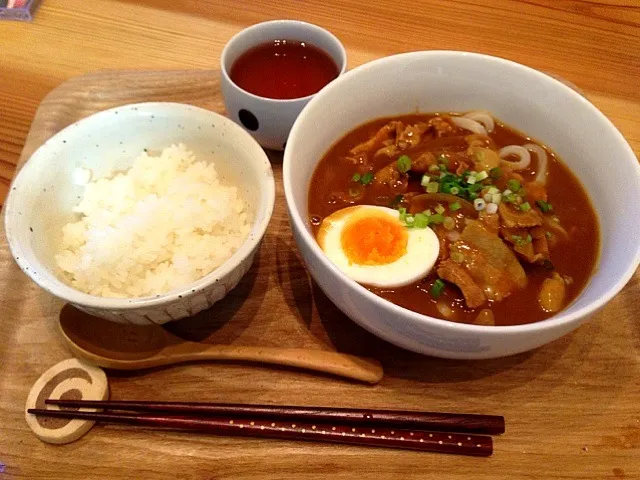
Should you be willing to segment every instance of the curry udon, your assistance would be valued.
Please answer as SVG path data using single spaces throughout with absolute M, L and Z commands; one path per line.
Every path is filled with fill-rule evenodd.
M 599 249 L 598 221 L 583 186 L 552 151 L 481 110 L 462 114 L 414 114 L 374 120 L 353 130 L 333 145 L 318 164 L 309 187 L 308 206 L 311 225 L 319 243 L 330 259 L 346 274 L 388 301 L 416 312 L 453 321 L 489 325 L 509 325 L 529 323 L 548 318 L 571 303 L 586 285 L 596 265 Z

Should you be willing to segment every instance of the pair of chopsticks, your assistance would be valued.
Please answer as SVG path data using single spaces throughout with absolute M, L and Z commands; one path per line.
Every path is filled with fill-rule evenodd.
M 102 412 L 52 409 L 29 409 L 27 413 L 58 418 L 79 419 L 140 426 L 199 431 L 218 435 L 243 436 L 340 443 L 359 445 L 408 449 L 444 453 L 478 456 L 490 456 L 493 450 L 492 438 L 488 435 L 505 433 L 505 424 L 503 416 L 446 413 L 310 407 L 170 402 L 49 400 L 45 404 L 74 409 L 102 409 Z

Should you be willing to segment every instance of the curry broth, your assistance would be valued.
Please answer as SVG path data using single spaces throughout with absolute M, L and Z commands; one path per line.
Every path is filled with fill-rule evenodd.
M 582 185 L 563 163 L 548 148 L 544 147 L 549 157 L 547 184 L 548 200 L 569 235 L 569 240 L 558 244 L 549 250 L 550 260 L 561 275 L 571 277 L 572 283 L 566 286 L 565 308 L 577 297 L 587 284 L 597 262 L 599 253 L 599 236 L 598 223 L 594 210 Z M 347 205 L 335 201 L 335 192 L 346 192 L 352 184 L 352 177 L 356 170 L 354 164 L 345 158 L 351 148 L 370 138 L 383 126 L 391 120 L 401 120 L 405 125 L 429 120 L 439 114 L 414 114 L 397 117 L 378 119 L 360 126 L 335 143 L 318 164 L 311 180 L 308 199 L 308 206 L 313 232 L 317 234 L 322 219 Z M 496 325 L 512 325 L 532 323 L 553 316 L 539 307 L 538 294 L 543 280 L 550 275 L 543 267 L 520 261 L 528 277 L 528 286 L 499 302 L 489 302 L 488 306 L 494 313 Z M 442 318 L 429 291 L 430 286 L 437 276 L 434 268 L 424 279 L 403 287 L 388 289 L 367 287 L 370 291 L 402 307 L 427 315 Z M 467 309 L 460 291 L 454 285 L 448 284 L 438 302 L 444 301 L 455 308 L 457 322 L 473 323 L 480 309 Z M 514 144 L 539 143 L 509 127 L 496 121 L 495 129 L 489 136 L 498 148 Z M 373 189 L 366 188 L 363 197 L 349 203 L 353 205 L 381 205 L 393 203 L 393 197 L 382 197 Z M 466 148 L 466 143 L 442 140 L 439 151 L 456 152 Z M 382 156 L 370 160 L 375 172 L 389 164 L 390 157 Z M 419 177 L 410 179 L 407 192 L 424 192 Z M 523 174 L 526 180 L 532 180 L 534 173 Z

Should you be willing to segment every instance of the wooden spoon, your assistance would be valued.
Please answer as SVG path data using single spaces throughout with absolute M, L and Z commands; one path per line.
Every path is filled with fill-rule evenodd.
M 327 373 L 374 384 L 381 380 L 383 373 L 381 365 L 375 360 L 335 352 L 294 348 L 284 348 L 218 345 L 187 341 L 171 333 L 161 326 L 138 326 L 121 324 L 86 315 L 67 305 L 60 314 L 59 327 L 63 338 L 74 355 L 100 367 L 121 370 L 134 370 L 193 361 L 220 360 L 227 361 L 244 361 L 293 367 Z

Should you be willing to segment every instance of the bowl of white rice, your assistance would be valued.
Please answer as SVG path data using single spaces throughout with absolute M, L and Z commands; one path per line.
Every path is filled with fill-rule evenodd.
M 193 315 L 213 305 L 235 287 L 251 266 L 272 214 L 275 197 L 273 173 L 266 154 L 247 132 L 226 117 L 194 106 L 172 103 L 145 103 L 118 107 L 92 115 L 68 127 L 51 138 L 34 153 L 15 178 L 5 205 L 5 230 L 11 251 L 20 268 L 45 290 L 91 314 L 114 321 L 138 324 L 159 324 Z

